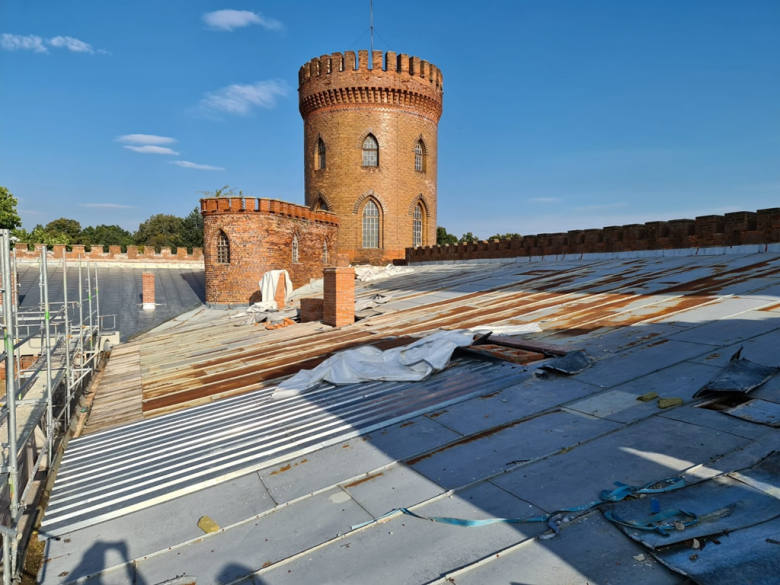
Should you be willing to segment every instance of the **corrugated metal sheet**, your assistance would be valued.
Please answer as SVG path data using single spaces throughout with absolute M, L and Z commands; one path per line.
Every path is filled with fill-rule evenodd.
M 153 505 L 237 476 L 245 474 L 418 415 L 450 403 L 503 388 L 518 382 L 525 369 L 513 365 L 464 360 L 422 383 L 400 383 L 378 382 L 336 387 L 328 385 L 304 395 L 283 400 L 270 401 L 271 388 L 142 422 L 72 440 L 61 465 L 41 529 L 46 535 L 58 535 Z

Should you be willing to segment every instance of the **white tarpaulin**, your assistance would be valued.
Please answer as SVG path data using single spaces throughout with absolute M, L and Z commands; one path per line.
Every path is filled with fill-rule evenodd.
M 383 351 L 372 346 L 364 346 L 339 352 L 323 362 L 312 370 L 302 370 L 292 377 L 282 382 L 273 393 L 272 398 L 285 398 L 302 393 L 317 386 L 323 381 L 338 385 L 350 384 L 368 381 L 420 381 L 446 367 L 455 349 L 471 345 L 475 334 L 501 328 L 486 326 L 468 330 L 439 331 L 405 346 Z M 512 326 L 515 335 L 540 330 L 537 323 L 518 326 Z
M 285 304 L 289 298 L 293 289 L 291 280 L 286 270 L 272 270 L 264 274 L 259 284 L 263 300 L 250 306 L 247 313 L 266 312 L 270 310 L 276 310 L 279 308 L 275 300 L 275 296 L 280 276 L 285 275 Z
M 405 267 L 398 267 L 391 264 L 384 267 L 374 266 L 355 266 L 356 279 L 359 281 L 364 282 L 372 281 L 413 272 L 413 268 Z

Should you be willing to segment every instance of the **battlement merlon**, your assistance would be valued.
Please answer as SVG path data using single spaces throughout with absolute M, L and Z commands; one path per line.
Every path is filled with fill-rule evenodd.
M 443 92 L 443 77 L 441 71 L 433 64 L 414 56 L 392 52 L 375 51 L 370 55 L 368 50 L 359 50 L 357 54 L 353 51 L 339 52 L 314 58 L 299 69 L 299 91 L 301 95 L 319 92 L 326 88 L 333 89 L 356 87 L 406 87 L 410 90 L 440 99 Z
M 201 210 L 202 215 L 260 213 L 279 215 L 301 220 L 325 224 L 339 225 L 339 219 L 337 215 L 331 212 L 322 210 L 311 210 L 309 207 L 272 199 L 248 197 L 222 197 L 218 198 L 204 198 L 200 200 Z

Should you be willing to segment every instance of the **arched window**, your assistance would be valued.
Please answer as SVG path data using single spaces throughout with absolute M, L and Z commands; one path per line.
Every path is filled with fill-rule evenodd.
M 299 263 L 299 245 L 297 235 L 294 235 L 292 243 L 292 263 Z
M 325 240 L 323 243 L 322 259 L 322 263 L 326 265 L 329 264 L 329 257 L 327 243 Z
M 363 143 L 363 154 L 362 165 L 365 167 L 378 167 L 379 155 L 379 146 L 377 140 L 373 135 L 369 134 L 365 139 Z
M 413 217 L 413 247 L 418 247 L 423 245 L 423 222 L 424 214 L 422 206 L 419 202 L 414 208 Z
M 224 264 L 230 264 L 230 243 L 225 233 L 221 229 L 218 234 L 217 245 L 217 263 Z
M 327 204 L 321 195 L 316 201 L 314 206 L 314 210 L 317 211 L 330 211 Z
M 379 225 L 380 221 L 379 210 L 375 202 L 370 200 L 364 205 L 362 218 L 363 224 L 362 244 L 363 248 L 379 248 Z
M 326 148 L 323 140 L 319 137 L 318 141 L 316 154 L 315 167 L 318 170 L 322 170 L 326 168 Z
M 416 144 L 414 149 L 415 159 L 415 171 L 422 172 L 426 172 L 426 149 L 424 144 L 422 140 L 419 140 Z

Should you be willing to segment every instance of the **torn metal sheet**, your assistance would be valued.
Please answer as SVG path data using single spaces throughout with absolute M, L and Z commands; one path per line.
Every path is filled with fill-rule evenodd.
M 694 394 L 694 398 L 720 392 L 736 392 L 747 393 L 763 384 L 779 372 L 780 368 L 766 366 L 741 358 L 737 358 L 730 361 L 717 375 Z
M 545 359 L 545 355 L 542 353 L 490 344 L 468 346 L 467 351 L 477 354 L 496 358 L 513 363 L 524 364 Z
M 724 412 L 728 414 L 748 421 L 775 427 L 780 427 L 780 404 L 760 399 L 754 399 L 747 402 L 725 410 Z
M 592 363 L 589 357 L 581 350 L 577 350 L 569 353 L 565 356 L 557 358 L 542 366 L 544 369 L 556 371 L 571 375 L 580 373 L 591 367 Z
M 655 552 L 654 556 L 667 567 L 691 579 L 700 585 L 731 585 L 748 583 L 752 585 L 776 585 L 780 574 L 780 546 L 770 541 L 775 540 L 780 541 L 780 519 L 776 519 L 736 531 L 724 537 L 719 537 L 716 542 L 710 539 L 700 549 L 695 549 L 683 543 Z
M 658 494 L 651 499 L 641 499 L 619 502 L 605 508 L 605 512 L 624 520 L 640 520 L 651 516 L 655 513 L 670 510 L 684 510 L 698 516 L 698 522 L 681 530 L 672 530 L 668 535 L 621 526 L 627 535 L 648 547 L 654 549 L 702 537 L 728 533 L 755 525 L 780 516 L 780 453 L 768 457 L 749 469 L 714 478 L 673 492 Z M 657 507 L 653 509 L 653 499 Z

